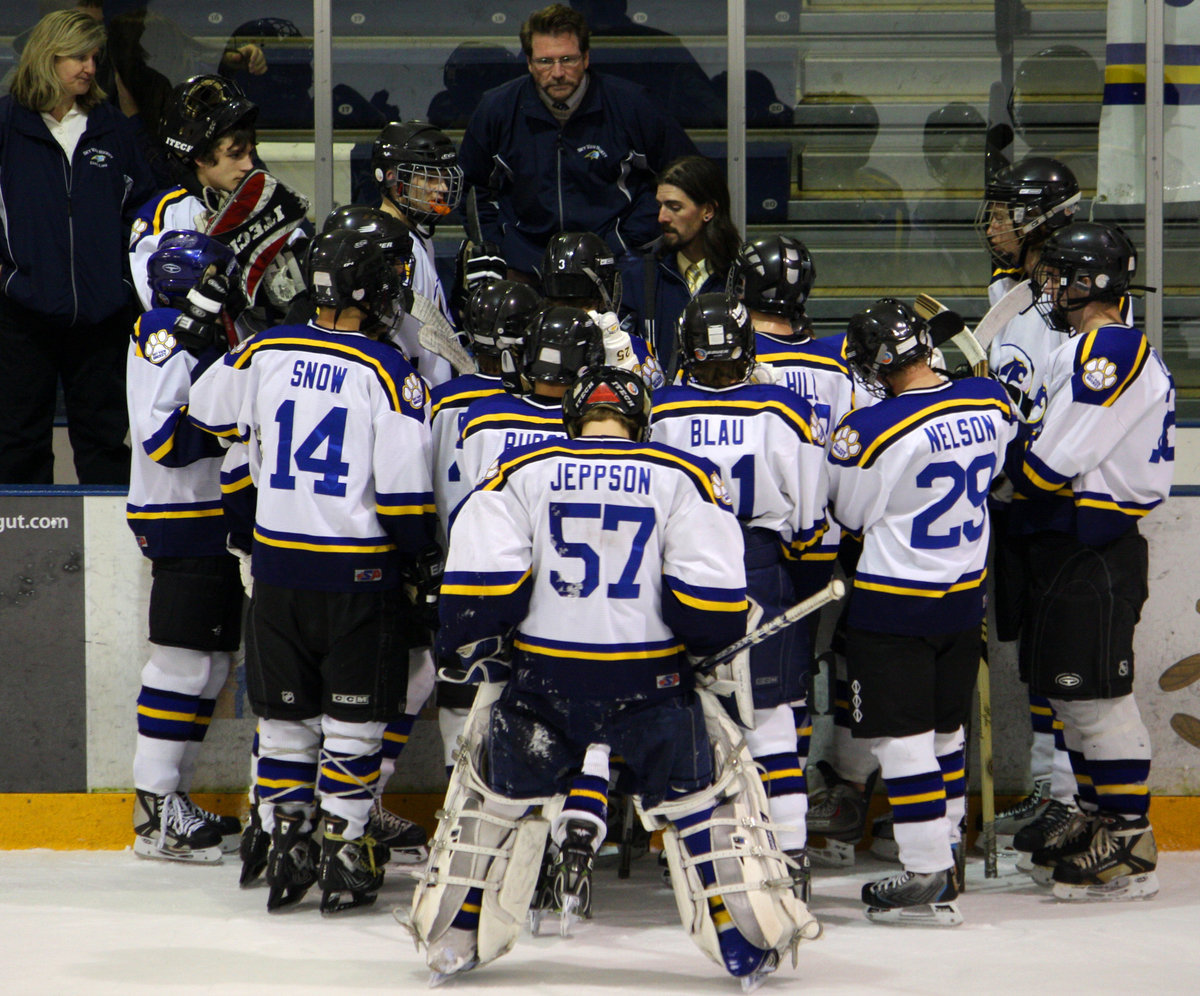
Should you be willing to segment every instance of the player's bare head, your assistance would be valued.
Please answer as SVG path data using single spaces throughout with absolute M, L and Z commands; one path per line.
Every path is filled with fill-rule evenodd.
M 1024 266 L 1029 254 L 1039 249 L 1053 232 L 1071 223 L 1080 203 L 1080 187 L 1072 171 L 1061 161 L 1047 157 L 1033 156 L 1003 168 L 986 184 L 984 199 L 976 219 L 976 229 L 997 266 L 1008 268 Z
M 887 378 L 898 371 L 928 359 L 933 349 L 928 324 L 907 304 L 895 298 L 883 298 L 853 316 L 848 325 L 846 345 L 846 360 L 869 392 L 883 398 L 888 394 Z
M 384 126 L 374 144 L 372 152 L 372 171 L 382 196 L 415 227 L 424 234 L 429 235 L 435 226 L 458 206 L 462 195 L 462 172 L 453 142 L 439 129 L 425 121 L 412 120 L 404 122 L 392 122 Z
M 1137 251 L 1121 227 L 1091 222 L 1076 222 L 1053 233 L 1043 247 L 1031 281 L 1038 311 L 1052 327 L 1064 332 L 1079 331 L 1084 308 L 1094 302 L 1119 307 L 1122 297 L 1129 292 L 1137 264 Z
M 617 367 L 603 366 L 586 372 L 568 389 L 563 401 L 563 414 L 568 436 L 572 438 L 590 434 L 586 427 L 590 424 L 615 422 L 622 430 L 626 438 L 640 442 L 648 439 L 651 404 L 651 390 L 638 375 Z
M 755 360 L 755 335 L 749 313 L 744 305 L 727 293 L 702 293 L 688 303 L 678 321 L 676 331 L 678 356 L 687 377 L 707 386 L 722 387 L 742 382 L 748 379 Z
M 317 235 L 310 245 L 305 263 L 305 273 L 311 296 L 320 316 L 326 313 L 334 323 L 344 319 L 358 322 L 360 330 L 379 339 L 387 334 L 403 316 L 400 279 L 380 248 L 367 236 L 347 230 L 334 230 Z
M 805 316 L 805 303 L 815 282 L 816 271 L 811 254 L 803 243 L 791 236 L 776 234 L 745 242 L 740 248 L 730 271 L 730 289 L 752 311 L 778 317 L 793 323 L 802 322 Z
M 564 232 L 553 235 L 544 251 L 540 271 L 543 293 L 548 302 L 596 310 L 617 311 L 621 298 L 621 278 L 615 255 L 602 237 L 590 232 Z

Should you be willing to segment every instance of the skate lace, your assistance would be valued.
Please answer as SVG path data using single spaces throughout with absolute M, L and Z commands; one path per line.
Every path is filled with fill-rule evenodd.
M 1049 783 L 1044 781 L 1036 781 L 1032 791 L 1025 797 L 1010 807 L 996 814 L 996 820 L 1017 818 L 1026 816 L 1034 812 L 1037 808 L 1049 796 Z
M 873 891 L 881 894 L 887 891 L 893 890 L 901 887 L 908 883 L 912 877 L 912 873 L 906 870 L 902 870 L 876 882 L 873 887 Z
M 210 824 L 217 824 L 224 818 L 218 814 L 209 811 L 201 807 L 186 793 L 178 793 L 182 803 L 190 812 L 202 822 Z
M 380 801 L 376 799 L 372 811 L 372 821 L 385 831 L 386 835 L 399 834 L 413 826 L 412 822 L 384 808 Z
M 1036 826 L 1043 830 L 1044 838 L 1047 842 L 1053 839 L 1060 837 L 1070 824 L 1076 812 L 1056 800 L 1052 800 L 1035 822 Z
M 185 801 L 187 797 L 177 793 L 169 793 L 163 798 L 161 820 L 162 831 L 159 836 L 158 845 L 159 850 L 164 850 L 167 845 L 167 831 L 185 837 L 205 827 L 206 823 L 201 817 L 191 810 Z
M 1118 843 L 1106 826 L 1101 826 L 1094 835 L 1089 848 L 1074 861 L 1081 867 L 1087 869 L 1091 869 L 1101 866 L 1118 851 Z

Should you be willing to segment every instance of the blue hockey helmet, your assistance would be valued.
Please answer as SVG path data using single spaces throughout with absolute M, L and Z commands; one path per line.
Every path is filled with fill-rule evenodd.
M 164 233 L 159 242 L 158 247 L 150 256 L 147 266 L 148 281 L 154 306 L 175 306 L 203 277 L 210 267 L 215 267 L 215 272 L 223 274 L 233 285 L 238 269 L 237 261 L 232 249 L 212 237 L 195 231 L 174 230 Z

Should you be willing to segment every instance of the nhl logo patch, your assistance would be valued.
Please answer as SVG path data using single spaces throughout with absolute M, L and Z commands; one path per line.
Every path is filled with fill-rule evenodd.
M 1101 391 L 1112 387 L 1116 382 L 1117 367 L 1115 363 L 1103 357 L 1094 357 L 1084 362 L 1082 378 L 1084 386 L 1093 391 Z
M 148 335 L 143 353 L 152 364 L 159 365 L 171 356 L 176 346 L 176 339 L 169 331 L 160 330 Z

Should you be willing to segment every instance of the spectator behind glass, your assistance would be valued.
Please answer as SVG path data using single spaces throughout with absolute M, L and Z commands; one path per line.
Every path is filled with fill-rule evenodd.
M 53 484 L 53 424 L 58 380 L 62 380 L 76 473 L 81 484 L 128 484 L 129 476 L 124 370 L 126 341 L 133 314 L 125 258 L 129 215 L 153 190 L 153 181 L 130 126 L 96 81 L 96 60 L 106 38 L 103 25 L 83 11 L 55 11 L 38 22 L 25 44 L 9 95 L 0 99 L 0 199 L 6 208 L 0 233 L 0 368 L 0 483 Z

